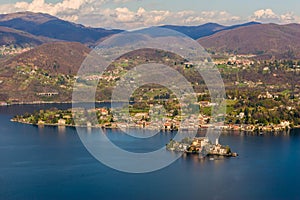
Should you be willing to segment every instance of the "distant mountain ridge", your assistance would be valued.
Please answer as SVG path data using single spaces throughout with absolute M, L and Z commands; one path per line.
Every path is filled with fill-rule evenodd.
M 212 35 L 219 32 L 226 30 L 230 30 L 235 29 L 240 27 L 251 26 L 249 25 L 261 24 L 257 22 L 247 22 L 249 23 L 235 25 L 231 26 L 225 26 L 215 23 L 207 23 L 202 25 L 196 26 L 180 26 L 170 25 L 160 26 L 163 28 L 168 28 L 182 33 L 194 39 L 198 39 L 203 37 Z
M 265 59 L 269 59 L 273 57 L 280 59 L 300 59 L 300 24 L 289 24 L 285 25 L 269 24 L 258 24 L 238 28 L 231 30 L 227 30 L 205 37 L 199 39 L 198 42 L 205 48 L 212 52 L 224 53 L 237 54 L 253 54 Z
M 246 23 L 230 26 L 225 26 L 215 23 L 209 23 L 197 26 L 186 26 L 166 25 L 161 27 L 171 29 L 180 32 L 198 40 L 208 51 L 217 53 L 242 54 L 253 54 L 261 56 L 265 58 L 271 57 L 275 55 L 279 58 L 300 58 L 299 47 L 300 38 L 299 33 L 300 25 L 296 24 L 283 25 L 269 24 L 262 24 L 255 22 Z M 0 14 L 0 45 L 30 46 L 35 47 L 45 43 L 58 41 L 73 42 L 78 42 L 89 47 L 94 47 L 100 41 L 112 35 L 122 32 L 124 30 L 108 30 L 101 28 L 96 28 L 86 27 L 82 25 L 62 20 L 49 14 L 28 12 L 20 12 L 9 14 Z
M 31 22 L 37 24 L 41 24 L 51 20 L 57 20 L 58 18 L 48 14 L 44 13 L 36 13 L 25 11 L 27 12 L 21 12 L 6 14 L 0 14 L 0 22 L 4 22 L 16 19 L 19 19 L 25 21 Z
M 33 35 L 46 37 L 58 40 L 70 41 L 74 42 L 78 42 L 86 44 L 92 44 L 103 38 L 123 31 L 121 30 L 108 30 L 101 28 L 92 28 L 62 20 L 56 17 L 46 14 L 41 13 L 23 12 L 18 12 L 20 13 L 4 14 L 0 15 L 0 26 L 3 26 L 27 32 Z
M 77 24 L 63 20 L 51 15 L 43 13 L 36 13 L 25 11 L 27 12 L 20 12 L 8 14 L 0 14 L 0 26 L 24 32 L 31 34 L 31 36 L 47 38 L 50 42 L 54 40 L 58 41 L 79 42 L 86 45 L 91 46 L 95 45 L 100 41 L 110 36 L 125 31 L 117 29 L 109 30 L 102 28 L 98 28 L 86 27 L 80 24 Z M 213 23 L 209 23 L 197 26 L 186 26 L 166 25 L 161 27 L 172 29 L 187 35 L 194 39 L 198 39 L 202 37 L 209 36 L 216 33 L 221 31 L 234 29 L 243 26 L 248 26 L 254 24 L 258 24 L 255 22 L 251 22 L 249 23 L 231 26 L 224 26 L 219 24 Z M 34 46 L 47 42 L 47 40 L 36 41 L 36 38 L 28 38 L 29 42 L 28 43 Z M 18 43 L 19 39 L 15 39 L 17 45 L 22 47 L 24 42 Z

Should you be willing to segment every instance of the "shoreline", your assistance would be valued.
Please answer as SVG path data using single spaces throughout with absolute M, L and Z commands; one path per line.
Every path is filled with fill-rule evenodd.
M 128 103 L 128 101 L 110 101 L 106 100 L 108 101 L 103 101 L 87 102 L 78 102 L 66 101 L 62 102 L 50 101 L 41 101 L 25 102 L 17 102 L 9 103 L 3 102 L 1 103 L 0 101 L 0 106 L 6 106 L 23 105 L 36 105 L 59 104 L 73 104 L 90 103 L 96 103 L 94 104 L 101 103 Z
M 50 124 L 46 123 L 42 124 L 36 124 L 20 121 L 13 119 L 9 120 L 12 122 L 30 125 L 42 127 L 45 126 L 58 127 L 62 127 L 81 128 L 87 128 L 104 129 L 117 130 L 117 129 L 121 130 L 121 128 L 117 127 L 107 127 L 99 125 L 100 126 L 96 126 L 78 125 L 72 125 L 64 124 L 66 125 L 56 124 Z M 256 133 L 262 135 L 268 133 L 276 133 L 285 132 L 293 130 L 300 129 L 300 126 L 296 126 L 292 128 L 290 128 L 286 131 L 287 130 L 271 131 L 262 131 L 242 130 L 227 130 L 221 129 L 221 132 L 223 134 L 230 132 L 250 133 Z M 143 128 L 137 127 L 129 127 L 128 130 L 132 129 L 137 130 L 154 130 L 152 129 Z M 171 132 L 178 131 L 180 130 L 173 130 L 162 129 L 159 131 L 167 132 Z M 196 131 L 201 131 L 208 130 L 208 128 L 200 128 Z M 220 130 L 219 128 L 213 128 L 213 130 Z M 185 130 L 188 132 L 189 132 L 189 130 Z
M 268 126 L 245 124 L 236 125 L 234 124 L 227 124 L 222 127 L 220 126 L 212 126 L 208 124 L 200 124 L 198 130 L 198 131 L 210 129 L 215 130 L 220 130 L 223 132 L 228 132 L 232 131 L 245 132 L 262 134 L 263 133 L 271 133 L 286 132 L 295 129 L 299 129 L 300 125 L 294 126 L 285 126 L 285 127 L 277 125 L 266 125 Z M 72 127 L 93 128 L 116 129 L 120 129 L 116 123 L 112 124 L 112 126 L 106 126 L 106 124 L 86 125 L 58 124 L 60 123 L 51 124 L 47 123 L 35 123 L 37 124 L 27 122 L 23 119 L 16 119 L 12 118 L 11 121 L 25 124 L 41 126 L 45 125 L 48 126 L 61 126 Z M 38 102 L 17 102 L 6 105 L 7 106 L 22 105 L 37 105 L 66 104 L 70 104 L 71 106 L 74 104 L 79 104 L 82 102 L 77 102 L 75 103 L 70 101 L 62 102 L 50 101 L 40 101 Z M 114 101 L 116 102 L 108 101 L 97 101 L 95 102 L 83 102 L 86 103 L 92 103 L 97 104 L 106 103 L 110 104 L 115 103 L 129 103 L 124 101 Z M 131 129 L 152 130 L 158 130 L 151 127 L 130 126 L 125 129 Z M 178 129 L 162 128 L 159 130 L 167 132 L 178 131 Z M 5 106 L 4 105 L 0 103 L 0 106 Z

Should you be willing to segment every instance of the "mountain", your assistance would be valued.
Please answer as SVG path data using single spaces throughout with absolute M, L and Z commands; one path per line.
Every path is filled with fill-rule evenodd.
M 255 24 L 260 24 L 256 22 L 250 22 L 248 23 L 230 26 L 225 26 L 215 23 L 209 23 L 197 26 L 180 26 L 170 25 L 160 26 L 163 28 L 168 28 L 182 33 L 194 39 L 198 39 L 203 37 L 212 35 L 218 32 L 224 31 L 225 30 L 229 30 L 241 27 L 248 26 Z
M 92 49 L 87 47 L 113 34 L 121 32 L 121 30 L 107 30 L 99 28 L 91 28 L 65 21 L 47 14 L 26 12 L 12 14 L 0 15 L 0 45 L 14 45 L 24 47 L 30 46 L 35 48 L 27 48 L 19 54 L 4 54 L 0 56 L 0 101 L 24 101 L 31 102 L 35 100 L 42 101 L 69 101 L 73 90 L 75 76 L 81 64 Z M 300 58 L 300 24 L 281 25 L 271 24 L 258 24 L 254 22 L 249 23 L 231 26 L 224 26 L 213 23 L 190 27 L 186 26 L 163 26 L 186 34 L 198 40 L 201 45 L 211 52 L 220 53 L 254 54 L 260 57 L 269 58 L 273 56 L 279 59 L 284 58 Z M 114 67 L 120 67 L 126 70 L 138 63 L 151 62 L 167 63 L 169 65 L 173 65 L 180 70 L 184 71 L 184 67 L 180 64 L 185 62 L 179 58 L 170 56 L 164 52 L 152 51 L 146 50 L 142 51 L 140 50 L 126 55 L 126 61 L 111 66 Z M 107 97 L 110 93 L 111 85 L 107 85 L 109 86 L 100 92 L 101 97 Z M 84 80 L 78 80 L 85 84 L 90 84 Z M 127 62 L 134 58 L 136 62 Z M 190 79 L 196 79 L 194 73 Z M 253 72 L 248 76 L 253 76 Z M 233 77 L 237 77 L 235 73 Z
M 300 58 L 300 24 L 289 24 L 285 25 L 269 24 L 258 24 L 238 28 L 231 30 L 226 30 L 207 37 L 201 38 L 198 41 L 203 47 L 210 51 L 217 52 L 225 53 L 248 54 L 253 54 L 263 58 L 269 58 L 273 56 L 279 59 L 283 59 Z
M 49 43 L 43 44 L 33 49 L 15 56 L 5 61 L 1 61 L 0 66 L 0 83 L 1 87 L 0 92 L 0 101 L 15 101 L 19 102 L 24 101 L 28 102 L 37 101 L 57 101 L 61 102 L 66 101 L 70 101 L 74 82 L 74 76 L 91 49 L 80 43 L 76 42 L 53 42 Z
M 0 65 L 8 66 L 13 69 L 19 66 L 31 66 L 34 70 L 34 68 L 38 68 L 46 71 L 51 74 L 57 74 L 59 73 L 64 74 L 75 75 L 77 72 L 81 64 L 90 51 L 91 50 L 81 43 L 73 42 L 53 42 L 51 43 L 47 43 L 39 46 L 31 50 L 18 55 L 6 61 Z
M 89 46 L 93 46 L 100 41 L 114 34 L 122 32 L 124 30 L 108 30 L 101 28 L 92 28 L 62 20 L 49 14 L 28 12 L 16 12 L 18 13 L 4 14 L 0 14 L 0 26 L 9 28 L 20 31 L 25 32 L 38 37 L 48 38 L 56 40 L 75 42 L 79 42 L 85 44 Z M 197 26 L 184 26 L 166 25 L 160 27 L 172 29 L 185 34 L 189 36 L 194 39 L 200 39 L 198 38 L 209 36 L 221 31 L 235 29 L 240 27 L 249 26 L 258 23 L 254 22 L 249 23 L 231 26 L 225 26 L 214 23 L 209 23 Z M 40 42 L 34 41 L 32 45 L 33 46 Z
M 92 28 L 62 20 L 56 17 L 46 14 L 41 13 L 23 12 L 17 12 L 19 13 L 5 14 L 0 15 L 0 26 L 3 26 L 27 32 L 33 35 L 46 37 L 59 40 L 70 41 L 78 42 L 90 45 L 102 38 L 121 32 L 121 30 L 108 30 L 100 28 Z
M 256 22 L 246 22 L 248 23 L 234 25 L 230 26 L 228 26 L 221 30 L 232 30 L 237 28 L 250 26 L 253 25 L 258 25 L 262 23 Z
M 161 26 L 162 28 L 166 28 L 174 30 L 182 33 L 194 39 L 196 39 L 214 34 L 214 33 L 224 29 L 226 27 L 215 23 L 207 23 L 207 24 L 196 26 L 183 26 L 169 25 Z
M 6 27 L 1 27 L 0 25 L 0 45 L 16 45 L 21 47 L 32 46 L 37 46 L 47 42 L 51 42 L 56 41 L 53 39 L 42 37 L 35 36 L 29 33 L 14 29 Z

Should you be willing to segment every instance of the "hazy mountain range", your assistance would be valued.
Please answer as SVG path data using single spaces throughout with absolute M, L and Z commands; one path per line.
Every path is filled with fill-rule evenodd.
M 99 40 L 105 37 L 121 32 L 121 30 L 108 30 L 100 28 L 92 28 L 62 20 L 55 17 L 47 14 L 27 12 L 22 12 L 18 13 L 0 15 L 0 26 L 10 28 L 12 32 L 19 33 L 11 37 L 11 40 L 16 41 L 21 41 L 17 44 L 22 46 L 26 44 L 34 44 L 39 43 L 30 41 L 36 38 L 32 36 L 48 38 L 48 39 L 53 40 L 71 41 L 78 42 L 90 45 L 95 43 Z M 24 31 L 28 33 L 27 38 L 27 43 L 24 35 Z M 4 43 L 2 40 L 0 44 L 4 44 L 5 41 L 10 42 L 9 40 L 5 40 Z M 40 39 L 39 42 L 44 42 L 44 40 Z
M 268 58 L 274 56 L 281 58 L 300 58 L 300 25 L 296 24 L 281 25 L 273 24 L 260 24 L 256 22 L 250 22 L 248 23 L 230 26 L 225 26 L 214 23 L 209 23 L 197 26 L 184 26 L 166 25 L 162 27 L 178 31 L 187 35 L 196 40 L 208 50 L 211 52 L 245 54 L 254 54 L 259 56 Z M 46 43 L 58 41 L 79 42 L 89 47 L 96 45 L 101 40 L 114 34 L 122 32 L 124 30 L 108 30 L 101 28 L 92 28 L 62 20 L 49 14 L 26 12 L 14 13 L 0 15 L 0 45 L 8 45 L 13 44 L 17 46 L 37 46 Z
M 257 22 L 248 22 L 250 23 L 241 24 L 230 26 L 225 26 L 215 23 L 209 23 L 197 26 L 182 26 L 168 25 L 162 26 L 160 27 L 167 28 L 183 33 L 194 39 L 198 39 L 207 36 L 209 36 L 222 31 L 235 29 L 240 27 L 244 27 L 257 24 L 261 24 Z

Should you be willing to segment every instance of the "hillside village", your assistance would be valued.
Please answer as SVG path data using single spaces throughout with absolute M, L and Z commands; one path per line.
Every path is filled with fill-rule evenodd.
M 226 130 L 261 131 L 280 131 L 299 126 L 300 122 L 299 112 L 300 114 L 299 95 L 300 88 L 298 75 L 300 71 L 299 62 L 283 60 L 260 61 L 253 59 L 252 55 L 225 56 L 216 58 L 215 57 L 214 61 L 222 76 L 226 87 L 226 95 L 227 113 L 225 117 L 225 124 L 216 125 L 217 127 Z M 52 86 L 47 90 L 40 90 L 31 95 L 31 97 L 39 100 L 32 103 L 38 103 L 50 101 L 57 101 L 62 94 L 66 102 L 75 82 L 83 87 L 86 85 L 97 84 L 99 89 L 96 97 L 100 101 L 109 101 L 112 89 L 117 81 L 125 74 L 127 70 L 136 65 L 145 61 L 145 57 L 141 56 L 137 56 L 134 60 L 129 58 L 122 58 L 104 73 L 100 75 L 96 74 L 91 74 L 80 78 L 73 75 L 68 75 L 60 73 L 51 76 L 51 73 L 37 67 L 21 66 L 16 67 L 18 77 L 29 77 L 18 87 L 28 88 L 33 80 L 38 80 L 41 84 L 41 88 L 47 85 Z M 133 127 L 154 129 L 158 127 L 162 130 L 178 130 L 180 122 L 180 105 L 174 94 L 167 89 L 159 86 L 144 86 L 133 93 L 129 101 L 134 102 L 131 106 L 132 123 L 120 125 L 127 128 Z M 195 75 L 195 71 L 193 64 L 167 54 L 158 61 L 171 65 L 185 76 L 189 81 L 198 80 L 193 84 L 198 100 L 195 104 L 200 108 L 200 116 L 193 116 L 199 123 L 184 125 L 187 130 L 190 127 L 208 128 L 214 126 L 210 122 L 219 120 L 211 118 L 211 109 L 215 106 L 219 106 L 210 102 L 210 96 L 204 84 L 202 84 L 201 77 Z M 151 121 L 149 113 L 153 104 L 162 105 L 167 111 L 166 116 L 166 120 L 163 125 L 158 121 Z M 114 128 L 118 126 L 114 121 L 113 115 L 103 115 L 98 125 L 94 124 L 93 126 L 97 126 Z M 6 101 L 2 101 L 1 105 L 17 103 L 22 103 L 16 98 Z M 146 62 L 150 62 L 154 58 L 151 52 L 143 56 L 148 56 Z M 36 124 L 36 120 L 31 120 L 25 122 Z M 73 125 L 70 120 L 66 125 Z M 0 85 L 7 80 L 1 80 Z M 135 84 L 133 79 L 131 84 Z

